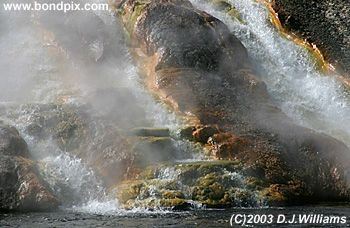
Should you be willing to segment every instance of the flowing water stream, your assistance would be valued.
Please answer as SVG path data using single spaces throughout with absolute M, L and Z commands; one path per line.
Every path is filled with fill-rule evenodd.
M 192 0 L 193 4 L 198 8 L 207 12 L 221 20 L 227 25 L 234 35 L 238 37 L 247 49 L 250 56 L 256 65 L 256 67 L 267 87 L 272 97 L 283 111 L 297 123 L 301 125 L 332 136 L 350 145 L 350 115 L 350 101 L 349 99 L 350 91 L 345 89 L 341 82 L 336 79 L 335 75 L 324 75 L 317 70 L 317 64 L 306 49 L 282 37 L 270 22 L 268 11 L 264 5 L 253 0 L 228 0 L 240 13 L 243 23 L 225 13 L 214 9 L 213 5 L 204 0 Z

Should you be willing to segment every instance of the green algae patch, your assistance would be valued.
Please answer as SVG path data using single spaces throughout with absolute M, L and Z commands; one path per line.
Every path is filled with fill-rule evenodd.
M 169 190 L 170 191 L 164 191 L 162 194 L 162 198 L 167 199 L 181 199 L 185 198 L 184 194 L 182 192 Z
M 181 209 L 179 210 L 188 209 L 194 203 L 198 205 L 202 205 L 209 208 L 224 208 L 234 206 L 255 206 L 257 201 L 256 196 L 256 191 L 248 189 L 245 184 L 249 180 L 238 173 L 243 169 L 239 161 L 219 161 L 203 161 L 183 163 L 171 163 L 149 166 L 140 174 L 136 180 L 126 181 L 116 188 L 118 198 L 122 205 L 127 208 L 136 206 L 147 207 L 164 208 Z
M 179 133 L 180 137 L 180 138 L 185 139 L 191 141 L 193 141 L 193 135 L 192 135 L 195 129 L 195 127 L 193 126 L 188 126 L 184 127 L 183 129 L 181 129 Z
M 138 19 L 143 13 L 147 7 L 150 3 L 149 1 L 144 1 L 141 0 L 137 1 L 133 1 L 132 4 L 126 2 L 122 3 L 118 9 L 116 10 L 119 15 L 121 16 L 126 29 L 130 35 L 133 34 L 134 28 L 136 23 Z
M 300 182 L 289 182 L 286 184 L 272 184 L 268 187 L 263 189 L 260 193 L 261 197 L 265 199 L 266 203 L 269 205 L 277 206 L 284 205 L 287 203 L 292 204 L 297 204 L 301 202 L 306 202 L 311 200 L 312 198 L 308 193 L 304 183 Z
M 144 182 L 140 181 L 125 181 L 124 183 L 118 186 L 118 191 L 116 192 L 118 200 L 120 201 L 120 203 L 124 204 L 130 200 L 135 200 L 138 196 L 142 190 L 145 186 Z
M 232 17 L 230 18 L 234 18 L 237 19 L 240 23 L 245 24 L 245 23 L 240 13 L 236 8 L 232 7 L 230 8 L 225 10 L 226 13 Z
M 223 11 L 229 15 L 232 19 L 236 19 L 237 20 L 241 23 L 243 24 L 245 23 L 239 11 L 232 5 L 226 1 L 222 0 L 209 0 L 209 2 L 216 10 Z
M 263 181 L 263 180 L 256 177 L 250 176 L 248 176 L 245 180 L 245 185 L 246 185 L 248 189 L 255 190 L 261 190 L 265 187 L 267 187 L 267 183 Z
M 174 199 L 161 199 L 160 202 L 160 206 L 164 208 L 170 208 L 176 210 L 184 210 L 190 208 L 190 203 L 189 203 L 184 199 L 180 199 L 176 198 Z

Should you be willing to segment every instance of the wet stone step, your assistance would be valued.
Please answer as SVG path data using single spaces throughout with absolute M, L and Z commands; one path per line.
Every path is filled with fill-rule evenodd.
M 189 209 L 199 205 L 210 208 L 222 208 L 234 206 L 255 206 L 259 204 L 260 199 L 258 189 L 261 188 L 260 183 L 253 182 L 253 177 L 247 178 L 241 175 L 242 167 L 239 161 L 206 161 L 165 163 L 147 167 L 135 180 L 126 180 L 119 185 L 114 189 L 117 197 L 122 207 L 127 208 L 141 207 L 152 208 L 170 208 L 175 210 L 179 210 Z
M 152 136 L 150 137 L 140 137 L 134 147 L 134 151 L 136 155 L 136 162 L 140 167 L 144 167 L 148 165 L 163 161 L 169 161 L 177 159 L 178 150 L 176 147 L 175 142 L 172 138 L 168 137 L 156 137 Z
M 136 136 L 145 137 L 168 137 L 170 136 L 170 132 L 168 128 L 156 128 L 142 127 L 138 127 L 140 128 L 135 128 L 131 130 L 130 131 L 131 134 Z

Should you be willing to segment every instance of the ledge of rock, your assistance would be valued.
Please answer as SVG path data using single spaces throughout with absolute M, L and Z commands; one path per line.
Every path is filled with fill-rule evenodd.
M 270 197 L 271 204 L 290 204 L 304 202 L 349 200 L 350 151 L 344 144 L 330 137 L 296 125 L 274 105 L 267 92 L 265 85 L 251 66 L 246 50 L 239 40 L 231 34 L 227 27 L 219 20 L 204 12 L 195 9 L 188 0 L 127 0 L 122 2 L 116 1 L 122 20 L 130 36 L 132 48 L 144 74 L 146 87 L 181 115 L 196 117 L 196 124 L 205 128 L 190 128 L 182 133 L 211 148 L 212 154 L 216 159 L 240 160 L 249 174 L 258 178 L 270 187 L 266 192 L 266 197 Z

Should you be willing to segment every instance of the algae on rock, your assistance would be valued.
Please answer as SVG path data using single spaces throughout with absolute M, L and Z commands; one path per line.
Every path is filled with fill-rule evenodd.
M 136 205 L 140 205 L 144 207 L 157 207 L 177 209 L 188 209 L 194 204 L 204 205 L 205 207 L 220 208 L 234 206 L 254 206 L 259 203 L 256 197 L 256 192 L 245 188 L 245 178 L 239 174 L 242 168 L 239 161 L 198 161 L 200 162 L 186 163 L 164 164 L 151 166 L 147 168 L 140 174 L 136 180 L 129 180 L 124 182 L 115 188 L 116 194 L 123 207 L 131 208 Z

